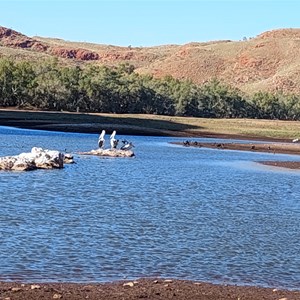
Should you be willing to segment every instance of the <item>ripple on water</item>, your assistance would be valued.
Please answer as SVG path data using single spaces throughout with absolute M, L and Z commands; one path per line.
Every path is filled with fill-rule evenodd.
M 261 154 L 174 147 L 167 144 L 170 138 L 130 137 L 136 145 L 136 159 L 105 159 L 97 157 L 74 156 L 78 164 L 67 166 L 62 170 L 50 170 L 21 173 L 0 172 L 1 205 L 0 216 L 0 280 L 95 282 L 147 276 L 175 277 L 207 281 L 291 288 L 299 288 L 300 277 L 299 244 L 300 237 L 299 228 L 300 205 L 299 174 L 257 168 L 250 163 L 259 159 Z M 0 149 L 1 155 L 17 154 L 21 148 L 28 152 L 32 145 L 57 149 L 67 149 L 71 152 L 95 148 L 98 135 L 88 135 L 40 132 L 21 130 L 8 131 L 0 127 L 1 140 L 4 146 Z M 263 159 L 272 159 L 272 155 L 262 154 Z

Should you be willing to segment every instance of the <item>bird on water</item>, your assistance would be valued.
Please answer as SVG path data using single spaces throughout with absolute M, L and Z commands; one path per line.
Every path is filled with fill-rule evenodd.
M 129 141 L 125 140 L 121 142 L 123 142 L 123 146 L 119 149 L 124 150 L 129 150 L 133 148 L 131 147 L 135 147 L 134 146 L 132 142 L 127 142 Z

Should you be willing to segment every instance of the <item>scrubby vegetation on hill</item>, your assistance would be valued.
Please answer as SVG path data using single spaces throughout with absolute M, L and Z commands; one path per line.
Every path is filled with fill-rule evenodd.
M 201 86 L 196 85 L 189 81 L 181 81 L 170 76 L 159 79 L 149 75 L 140 75 L 134 72 L 134 67 L 127 64 L 122 64 L 117 67 L 112 67 L 89 65 L 84 67 L 59 65 L 56 59 L 36 62 L 22 61 L 16 61 L 2 57 L 0 61 L 0 106 L 7 107 L 32 108 L 37 109 L 59 111 L 61 110 L 87 112 L 123 113 L 138 113 L 168 115 L 205 117 L 224 118 L 256 118 L 294 120 L 300 120 L 300 96 L 279 94 L 273 94 L 262 92 L 255 93 L 252 97 L 246 96 L 240 91 L 214 79 Z
M 300 74 L 299 69 L 300 59 L 300 29 L 279 29 L 265 32 L 255 37 L 238 41 L 225 40 L 221 41 L 193 42 L 182 45 L 165 45 L 149 47 L 123 47 L 119 46 L 66 41 L 61 39 L 38 37 L 29 37 L 19 32 L 0 26 L 0 57 L 11 57 L 16 60 L 36 61 L 52 57 L 57 58 L 62 65 L 77 65 L 81 66 L 88 65 L 117 66 L 122 63 L 128 63 L 134 66 L 136 73 L 162 78 L 168 75 L 180 80 L 189 80 L 198 85 L 208 82 L 215 78 L 250 95 L 260 90 L 266 92 L 300 93 Z

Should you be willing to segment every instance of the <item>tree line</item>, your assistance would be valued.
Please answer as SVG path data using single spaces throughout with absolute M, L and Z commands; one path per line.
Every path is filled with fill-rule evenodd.
M 216 118 L 255 118 L 293 120 L 300 120 L 300 96 L 280 93 L 257 92 L 251 96 L 244 95 L 241 91 L 215 79 L 201 86 L 196 85 L 187 80 L 181 81 L 169 76 L 159 79 L 149 75 L 140 75 L 134 71 L 134 67 L 124 63 L 117 67 L 110 67 L 94 65 L 88 65 L 83 67 L 75 66 L 63 66 L 55 59 L 37 62 L 23 61 L 17 61 L 7 58 L 0 58 L 0 107 L 14 107 L 58 111 L 69 111 L 115 113 L 132 113 L 170 115 Z

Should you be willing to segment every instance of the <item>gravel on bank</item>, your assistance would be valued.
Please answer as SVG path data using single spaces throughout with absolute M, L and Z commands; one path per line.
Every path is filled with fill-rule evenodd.
M 84 299 L 97 300 L 127 300 L 142 299 L 165 300 L 171 299 L 184 300 L 282 300 L 300 300 L 300 291 L 295 291 L 281 290 L 274 288 L 264 288 L 245 286 L 218 285 L 184 280 L 160 279 L 140 279 L 135 281 L 122 281 L 110 283 L 94 284 L 58 283 L 40 283 L 24 284 L 18 283 L 0 282 L 0 299 L 11 300 L 19 300 L 24 299 L 28 300 L 49 299 L 59 299 L 80 300 Z

